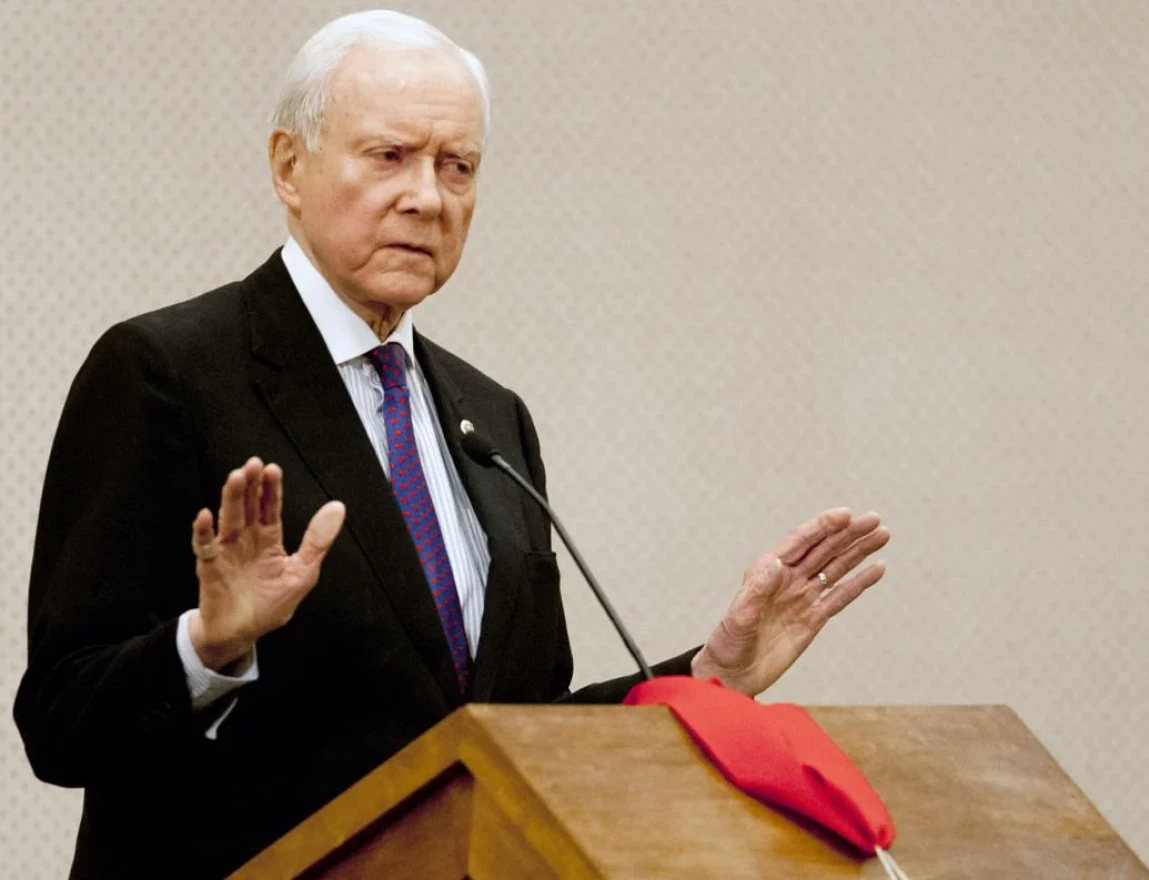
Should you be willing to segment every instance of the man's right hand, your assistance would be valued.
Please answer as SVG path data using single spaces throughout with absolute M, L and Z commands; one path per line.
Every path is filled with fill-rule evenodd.
M 222 490 L 217 535 L 211 512 L 205 508 L 198 513 L 192 525 L 192 548 L 197 558 L 196 571 L 199 582 L 199 608 L 188 619 L 188 635 L 204 666 L 217 671 L 245 665 L 258 638 L 286 624 L 318 579 L 321 564 L 341 529 L 345 516 L 345 505 L 335 500 L 324 505 L 313 515 L 296 554 L 288 555 L 283 544 L 281 515 L 283 479 L 282 468 L 253 457 L 241 468 L 230 472 Z

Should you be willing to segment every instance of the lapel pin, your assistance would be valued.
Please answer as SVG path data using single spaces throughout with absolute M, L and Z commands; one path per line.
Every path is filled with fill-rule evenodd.
M 460 430 L 465 435 L 474 433 L 475 429 L 473 424 L 470 420 L 464 419 L 460 423 Z

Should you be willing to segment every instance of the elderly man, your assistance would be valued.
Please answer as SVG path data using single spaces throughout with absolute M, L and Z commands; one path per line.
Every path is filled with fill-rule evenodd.
M 460 422 L 470 419 L 544 492 L 544 471 L 532 419 L 519 397 L 413 330 L 411 310 L 445 284 L 458 264 L 471 220 L 489 115 L 485 74 L 478 61 L 427 24 L 395 13 L 371 11 L 334 21 L 306 43 L 289 69 L 268 147 L 273 185 L 287 212 L 286 245 L 243 281 L 115 326 L 97 342 L 68 396 L 49 462 L 31 576 L 28 667 L 14 709 L 33 769 L 46 782 L 86 789 L 72 877 L 217 876 L 229 872 L 466 701 L 620 700 L 634 679 L 600 683 L 571 695 L 572 664 L 548 522 L 503 476 L 472 463 L 460 448 Z M 728 613 L 701 648 L 660 665 L 655 671 L 720 678 L 730 686 L 757 695 L 789 667 L 828 620 L 883 575 L 881 563 L 851 573 L 889 538 L 877 517 L 836 508 L 800 527 L 749 569 Z

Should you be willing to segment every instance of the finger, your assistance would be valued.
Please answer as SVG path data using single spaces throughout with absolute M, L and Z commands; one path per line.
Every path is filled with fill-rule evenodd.
M 802 575 L 810 577 L 823 569 L 832 559 L 861 538 L 877 529 L 880 524 L 880 516 L 874 512 L 852 517 L 846 528 L 830 536 L 814 547 L 795 566 Z
M 282 484 L 283 476 L 282 469 L 276 464 L 272 463 L 267 465 L 264 471 L 259 507 L 259 521 L 263 526 L 280 527 L 282 510 Z
M 243 501 L 244 527 L 250 527 L 258 522 L 258 515 L 259 499 L 262 493 L 263 463 L 258 457 L 251 457 L 242 468 L 245 483 Z
M 879 561 L 859 572 L 852 577 L 823 594 L 819 602 L 819 609 L 826 619 L 837 614 L 882 578 L 886 571 L 885 562 Z
M 199 511 L 192 524 L 192 550 L 197 558 L 204 561 L 208 561 L 218 553 L 218 547 L 216 543 L 212 515 L 209 509 L 205 508 Z
M 228 474 L 221 492 L 221 503 L 218 518 L 218 536 L 220 541 L 225 544 L 234 541 L 239 532 L 243 528 L 244 516 L 243 506 L 246 481 L 242 469 L 235 469 Z
M 813 519 L 790 532 L 776 548 L 773 554 L 788 565 L 793 565 L 803 558 L 809 550 L 820 542 L 846 528 L 852 519 L 848 508 L 834 508 L 823 512 Z
M 798 566 L 806 573 L 817 571 L 830 560 L 861 538 L 879 527 L 881 521 L 879 515 L 873 512 L 853 516 L 845 529 L 828 537 L 822 542 L 811 549 L 807 556 L 802 559 Z
M 341 501 L 331 501 L 322 506 L 312 518 L 303 537 L 297 555 L 302 563 L 308 566 L 320 564 L 341 530 L 347 510 Z
M 884 527 L 880 527 L 856 541 L 832 560 L 822 569 L 829 585 L 834 585 L 868 557 L 879 550 L 887 544 L 890 538 L 890 531 Z

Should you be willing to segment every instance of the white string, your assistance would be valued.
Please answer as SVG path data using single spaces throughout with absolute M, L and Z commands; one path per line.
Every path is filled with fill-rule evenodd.
M 890 880 L 899 880 L 895 871 L 890 863 L 887 855 L 882 848 L 876 846 L 875 852 L 887 875 Z
M 900 867 L 892 855 L 880 847 L 875 847 L 875 852 L 890 880 L 909 880 L 909 878 Z

